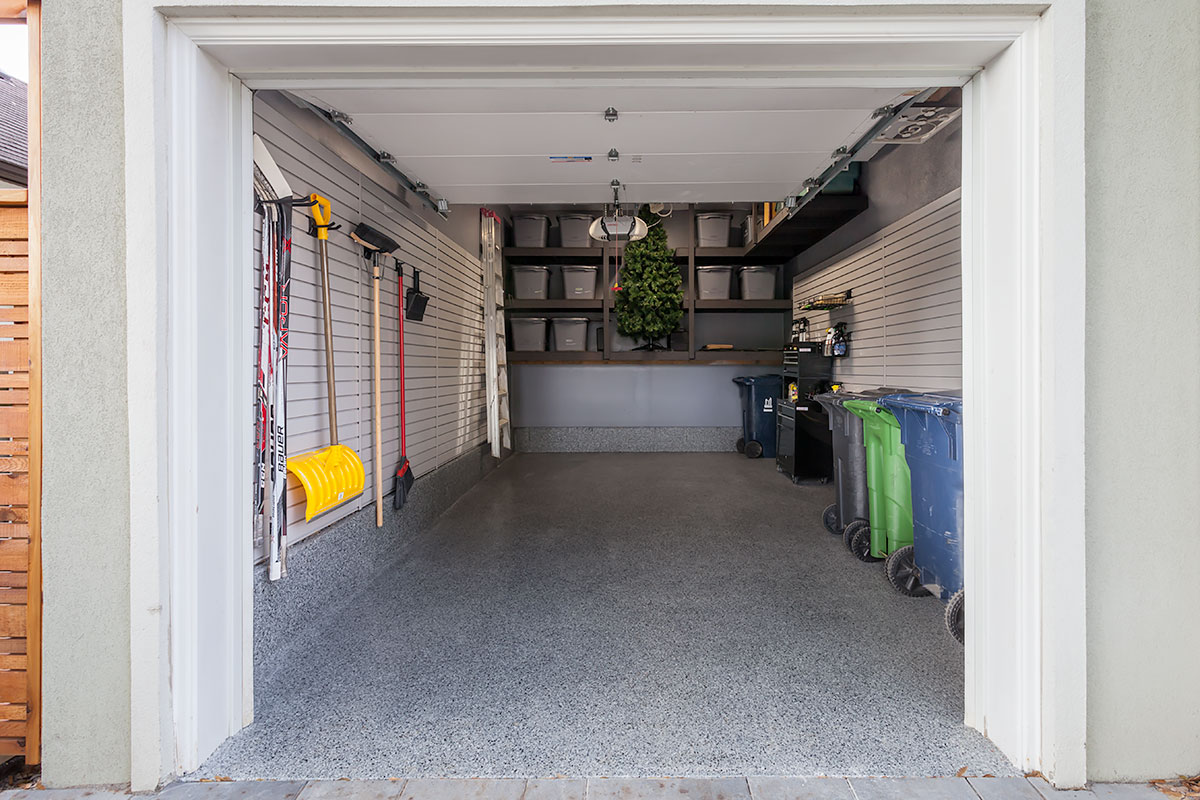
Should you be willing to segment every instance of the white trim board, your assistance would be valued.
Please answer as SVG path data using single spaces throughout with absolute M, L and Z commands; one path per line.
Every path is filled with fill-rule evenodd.
M 802 20 L 828 42 L 913 36 L 927 23 L 943 41 L 986 35 L 1004 36 L 1018 43 L 968 86 L 964 170 L 964 298 L 967 309 L 964 384 L 974 421 L 968 423 L 969 482 L 980 488 L 969 499 L 968 579 L 972 581 L 971 630 L 967 651 L 967 721 L 993 738 L 1020 765 L 1042 769 L 1060 786 L 1081 785 L 1085 777 L 1083 684 L 1082 511 L 1083 452 L 1079 405 L 1053 404 L 1072 385 L 1082 385 L 1084 293 L 1068 289 L 1083 278 L 1083 190 L 1081 124 L 1082 45 L 1069 44 L 1084 20 L 1082 0 L 1058 0 L 1040 21 L 930 11 L 896 24 L 904 6 L 838 19 Z M 168 243 L 159 238 L 129 250 L 129 285 L 168 280 L 173 310 L 196 257 L 182 244 L 192 223 L 176 200 L 194 191 L 198 176 L 177 159 L 190 151 L 185 114 L 170 125 L 172 103 L 196 90 L 194 70 L 163 71 L 162 16 L 152 2 L 130 1 L 126 10 L 126 125 L 149 146 L 127 153 L 126 173 L 147 197 L 171 195 Z M 139 577 L 159 581 L 167 569 L 172 592 L 194 580 L 199 568 L 185 545 L 190 522 L 173 511 L 162 542 L 149 522 L 187 496 L 187 447 L 169 452 L 174 467 L 167 497 L 142 491 L 132 497 L 136 541 L 170 549 L 171 565 L 139 564 Z M 149 788 L 149 741 L 172 741 L 182 757 L 159 772 L 177 771 L 203 756 L 186 721 L 172 719 L 134 716 L 135 789 Z M 168 334 L 168 315 L 149 293 L 130 291 L 130 341 L 153 341 Z M 254 23 L 255 36 L 286 35 L 287 17 L 220 19 L 230 11 L 206 7 L 208 31 Z M 186 388 L 182 376 L 168 386 L 169 402 L 157 409 L 170 420 L 178 441 L 187 442 L 189 406 L 175 394 Z M 147 348 L 130 349 L 130 371 L 161 387 L 165 367 Z M 135 608 L 133 652 L 158 650 L 158 630 L 144 624 Z M 172 648 L 171 675 L 178 679 L 198 670 L 195 648 Z M 632 42 L 651 40 L 662 32 L 639 33 L 639 20 L 625 15 L 605 22 Z M 196 641 L 195 612 L 172 608 L 178 642 Z M 707 21 L 677 8 L 671 24 L 697 37 Z M 194 350 L 181 346 L 171 350 L 171 374 L 183 375 L 194 363 Z M 494 29 L 519 41 L 528 21 L 516 10 L 509 24 Z M 228 698 L 181 698 L 182 712 L 201 702 L 227 708 Z M 858 77 L 865 82 L 888 69 L 884 61 Z M 297 13 L 285 4 L 268 2 L 272 13 Z M 155 209 L 131 201 L 131 208 L 153 218 Z M 157 681 L 160 692 L 171 693 L 174 681 Z M 235 648 L 227 655 L 241 665 L 245 655 Z M 705 40 L 716 47 L 721 32 L 714 29 Z M 181 24 L 173 35 L 187 39 L 188 23 Z M 994 426 L 1007 432 L 1010 441 L 999 441 Z M 232 367 L 243 384 L 242 360 Z M 144 391 L 144 384 L 131 383 L 131 394 Z M 745 15 L 754 16 L 759 7 L 746 5 Z M 471 24 L 468 11 L 455 24 Z M 470 35 L 483 42 L 486 29 Z

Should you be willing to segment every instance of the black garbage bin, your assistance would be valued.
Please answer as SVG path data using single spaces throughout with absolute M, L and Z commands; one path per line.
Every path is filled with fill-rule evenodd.
M 738 449 L 750 458 L 766 457 L 773 459 L 776 454 L 776 415 L 782 392 L 782 377 L 778 375 L 739 376 L 733 379 L 738 386 L 741 394 L 743 429 L 743 437 Z

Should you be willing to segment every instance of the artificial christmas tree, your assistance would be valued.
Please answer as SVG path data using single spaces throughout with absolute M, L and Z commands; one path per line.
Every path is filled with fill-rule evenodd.
M 676 330 L 683 316 L 682 302 L 683 298 L 682 277 L 674 258 L 674 252 L 668 245 L 666 232 L 659 218 L 643 206 L 638 215 L 650 226 L 645 238 L 627 243 L 623 255 L 623 264 L 618 273 L 614 293 L 618 333 L 645 343 L 637 349 L 661 349 L 657 342 Z

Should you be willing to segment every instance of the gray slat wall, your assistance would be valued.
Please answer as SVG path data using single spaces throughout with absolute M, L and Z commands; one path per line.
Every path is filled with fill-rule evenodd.
M 960 190 L 955 190 L 817 266 L 814 270 L 793 279 L 793 318 L 808 317 L 812 339 L 823 338 L 826 328 L 844 321 L 850 337 L 850 356 L 834 361 L 834 377 L 851 389 L 891 386 L 923 391 L 960 388 L 962 379 L 962 278 L 960 220 Z M 799 311 L 800 301 L 813 295 L 843 291 L 852 290 L 851 305 L 834 311 Z
M 366 488 L 362 496 L 305 523 L 303 487 L 289 474 L 288 497 L 290 545 L 373 503 L 372 281 L 370 267 L 347 234 L 360 220 L 386 233 L 402 245 L 397 255 L 405 262 L 405 287 L 410 286 L 413 266 L 421 271 L 421 289 L 431 297 L 422 322 L 405 321 L 407 453 L 418 478 L 486 441 L 486 422 L 482 268 L 479 259 L 415 216 L 384 189 L 309 136 L 269 104 L 255 102 L 254 126 L 296 194 L 320 193 L 332 201 L 334 220 L 344 227 L 329 238 L 339 439 L 359 455 L 366 469 Z M 309 211 L 295 210 L 293 224 L 290 344 L 288 358 L 288 446 L 291 456 L 329 444 L 320 277 L 316 240 L 307 235 Z M 389 258 L 381 288 L 381 347 L 384 492 L 390 495 L 399 451 L 398 286 Z M 255 232 L 255 302 L 258 307 L 260 231 Z

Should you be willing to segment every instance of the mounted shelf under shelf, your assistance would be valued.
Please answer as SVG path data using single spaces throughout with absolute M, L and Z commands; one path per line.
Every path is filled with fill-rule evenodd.
M 771 366 L 782 365 L 782 350 L 698 350 L 695 355 L 695 361 L 699 363 L 722 365 L 754 365 Z
M 851 302 L 851 290 L 838 293 L 825 293 L 811 296 L 799 302 L 796 309 L 801 312 L 808 311 L 833 310 L 843 308 Z
M 568 363 L 592 363 L 602 361 L 604 356 L 603 352 L 593 351 L 508 351 L 508 360 L 509 364 Z

